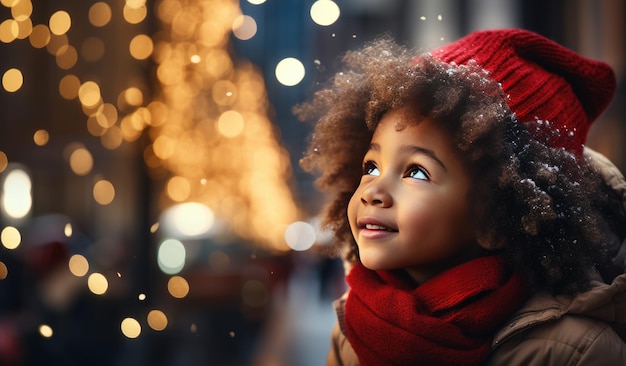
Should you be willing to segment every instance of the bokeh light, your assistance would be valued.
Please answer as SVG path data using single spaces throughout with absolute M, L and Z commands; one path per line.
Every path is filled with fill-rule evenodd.
M 168 324 L 168 319 L 164 312 L 154 309 L 149 312 L 147 316 L 147 320 L 148 324 L 153 330 L 160 331 L 164 330 Z
M 21 243 L 22 238 L 20 233 L 18 229 L 12 226 L 7 226 L 1 231 L 0 236 L 0 240 L 5 248 L 12 250 L 17 248 Z
M 241 40 L 248 40 L 255 36 L 257 32 L 257 24 L 255 20 L 251 16 L 245 15 L 241 15 L 234 19 L 232 27 L 233 35 L 237 38 Z
M 162 272 L 169 274 L 175 274 L 180 272 L 184 268 L 186 256 L 186 250 L 183 244 L 179 240 L 173 239 L 167 239 L 160 243 L 157 254 L 157 263 Z
M 5 263 L 1 261 L 0 262 L 0 280 L 3 280 L 7 278 L 8 274 L 8 269 Z
M 8 92 L 15 92 L 19 90 L 22 86 L 24 82 L 23 76 L 20 70 L 15 68 L 11 68 L 4 73 L 2 79 L 2 84 L 4 89 Z
M 316 232 L 314 227 L 310 224 L 302 221 L 298 221 L 293 223 L 288 226 L 285 232 L 285 239 L 290 248 L 297 251 L 302 251 L 307 250 L 315 243 L 316 239 Z
M 13 218 L 18 219 L 24 218 L 30 211 L 32 207 L 32 195 L 31 188 L 32 184 L 29 174 L 25 171 L 18 168 L 14 168 L 5 176 L 2 188 L 2 208 L 7 215 Z
M 86 258 L 79 254 L 74 254 L 69 258 L 68 266 L 70 271 L 74 276 L 81 277 L 85 276 L 89 270 L 89 264 Z
M 101 295 L 105 294 L 109 287 L 108 281 L 104 275 L 100 273 L 92 273 L 88 278 L 88 288 L 92 293 L 97 295 Z
M 60 35 L 64 34 L 68 32 L 71 26 L 71 18 L 69 14 L 65 11 L 60 10 L 51 15 L 49 22 L 49 25 L 51 33 L 56 35 Z
M 310 11 L 310 15 L 313 21 L 317 24 L 323 26 L 328 26 L 334 24 L 338 19 L 340 15 L 340 9 L 338 5 L 334 2 L 330 0 L 316 0 L 311 7 Z
M 90 8 L 88 13 L 88 17 L 89 21 L 93 26 L 98 27 L 102 27 L 106 25 L 110 22 L 112 16 L 112 12 L 110 7 L 107 3 L 103 2 L 95 2 Z
M 166 234 L 172 236 L 189 238 L 202 236 L 208 233 L 213 227 L 215 220 L 214 213 L 210 208 L 203 204 L 195 202 L 187 202 L 175 205 L 165 210 L 160 221 L 162 222 Z
M 304 66 L 301 61 L 295 58 L 290 57 L 282 60 L 278 63 L 275 70 L 275 74 L 278 81 L 282 84 L 286 86 L 294 86 L 300 83 L 303 79 L 305 75 L 305 70 Z
M 43 324 L 39 326 L 39 334 L 45 338 L 51 338 L 53 335 L 53 330 L 50 326 L 46 324 Z
M 134 37 L 131 41 L 129 46 L 129 50 L 132 57 L 138 60 L 143 60 L 149 58 L 153 51 L 153 44 L 152 40 L 148 35 L 141 34 Z
M 79 147 L 71 152 L 69 159 L 69 164 L 71 169 L 76 175 L 83 176 L 89 174 L 93 168 L 94 161 L 92 155 L 85 147 Z
M 93 190 L 93 196 L 96 202 L 102 205 L 108 205 L 114 200 L 115 196 L 115 189 L 112 183 L 104 179 L 102 179 L 97 181 L 94 185 Z
M 122 334 L 127 337 L 133 339 L 138 337 L 141 333 L 141 325 L 137 320 L 133 318 L 128 317 L 123 319 L 120 326 Z
M 187 296 L 190 290 L 189 284 L 186 279 L 180 276 L 172 276 L 168 281 L 167 287 L 170 295 L 175 298 L 183 298 Z
M 43 129 L 41 129 L 34 132 L 33 139 L 34 143 L 38 146 L 43 146 L 47 144 L 49 140 L 49 132 Z

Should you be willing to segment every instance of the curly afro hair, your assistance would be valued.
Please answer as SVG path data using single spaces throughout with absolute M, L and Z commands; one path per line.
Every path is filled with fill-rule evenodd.
M 346 68 L 315 93 L 311 101 L 293 108 L 300 119 L 317 121 L 308 149 L 300 163 L 306 171 L 320 173 L 315 183 L 319 189 L 332 195 L 323 217 L 323 225 L 334 232 L 333 255 L 343 254 L 347 260 L 358 261 L 358 251 L 350 230 L 346 214 L 347 205 L 362 176 L 362 160 L 378 122 L 385 112 L 409 105 L 416 114 L 415 124 L 427 117 L 433 119 L 452 137 L 451 142 L 466 165 L 474 186 L 468 201 L 477 223 L 478 240 L 506 256 L 510 268 L 522 272 L 532 290 L 547 290 L 555 294 L 571 295 L 588 289 L 590 269 L 605 262 L 609 223 L 602 212 L 611 202 L 610 192 L 589 163 L 565 150 L 552 148 L 535 136 L 544 136 L 550 128 L 549 121 L 517 121 L 509 109 L 499 84 L 490 80 L 485 70 L 472 63 L 462 66 L 443 62 L 428 54 L 419 56 L 387 37 L 371 42 L 359 50 L 347 53 L 343 59 Z

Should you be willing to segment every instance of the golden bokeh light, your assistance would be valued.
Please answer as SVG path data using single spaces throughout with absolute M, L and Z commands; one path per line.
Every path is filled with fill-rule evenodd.
M 7 226 L 0 232 L 0 240 L 5 248 L 12 250 L 17 248 L 21 243 L 22 237 L 20 231 L 16 228 L 12 226 Z
M 71 17 L 66 11 L 60 10 L 51 15 L 49 22 L 49 27 L 52 34 L 59 35 L 66 34 L 71 27 Z
M 41 48 L 46 47 L 49 42 L 51 38 L 50 32 L 49 28 L 45 25 L 40 24 L 33 27 L 31 34 L 29 36 L 29 41 L 31 45 L 35 48 Z
M 93 164 L 94 164 L 92 155 L 85 147 L 79 147 L 71 152 L 69 159 L 69 164 L 71 169 L 75 174 L 80 176 L 84 176 L 90 173 L 93 168 Z
M 8 158 L 6 154 L 2 151 L 0 151 L 0 172 L 2 172 L 7 168 L 8 164 Z
M 25 39 L 29 37 L 29 36 L 32 32 L 33 27 L 32 22 L 30 18 L 26 18 L 26 19 L 19 21 L 17 21 L 17 33 L 16 38 L 19 39 Z
M 55 56 L 57 65 L 60 69 L 65 70 L 71 69 L 77 63 L 78 59 L 78 54 L 74 46 L 68 45 L 64 45 L 59 48 Z
M 0 40 L 4 43 L 10 43 L 14 41 L 17 37 L 19 33 L 19 26 L 17 22 L 13 19 L 8 19 L 0 22 Z
M 183 298 L 187 296 L 190 290 L 189 284 L 188 284 L 187 280 L 180 276 L 172 276 L 168 281 L 167 285 L 168 291 L 171 296 L 175 298 Z
M 147 14 L 147 7 L 144 5 L 137 7 L 130 6 L 128 3 L 124 5 L 123 14 L 124 20 L 130 24 L 137 24 L 142 22 L 146 18 Z
M 118 112 L 115 106 L 109 103 L 104 103 L 99 106 L 95 114 L 94 113 L 97 123 L 104 128 L 109 128 L 115 125 L 117 121 L 118 117 Z
M 105 294 L 108 289 L 108 281 L 105 276 L 100 273 L 92 273 L 88 278 L 87 284 L 89 289 L 92 293 L 97 295 L 101 295 Z
M 219 132 L 226 137 L 231 138 L 235 137 L 239 135 L 243 132 L 245 124 L 243 116 L 239 112 L 232 110 L 222 113 L 218 120 L 217 127 Z
M 109 23 L 112 16 L 112 12 L 110 7 L 107 3 L 103 2 L 95 2 L 90 8 L 88 13 L 88 17 L 89 21 L 93 26 L 98 27 L 103 27 Z
M 151 38 L 144 34 L 139 34 L 132 38 L 129 46 L 129 50 L 132 57 L 138 60 L 144 60 L 148 58 L 152 54 L 154 46 Z
M 73 228 L 71 223 L 66 223 L 66 224 L 64 227 L 64 235 L 69 238 L 70 237 L 72 236 L 73 232 Z
M 56 55 L 61 47 L 69 45 L 69 40 L 66 34 L 58 35 L 51 34 L 50 40 L 46 46 L 46 49 L 50 55 Z
M 1 261 L 0 262 L 0 280 L 3 280 L 7 278 L 8 274 L 8 269 L 5 263 Z
M 113 126 L 105 130 L 101 137 L 101 142 L 104 147 L 109 150 L 114 150 L 120 147 L 124 139 L 122 131 L 120 127 L 116 126 Z
M 127 105 L 130 106 L 137 107 L 142 105 L 144 100 L 142 91 L 136 87 L 130 87 L 119 94 L 118 101 L 118 107 L 122 108 Z
M 146 6 L 146 0 L 125 0 L 125 6 L 127 6 L 134 9 L 138 9 Z
M 49 325 L 45 324 L 41 324 L 38 329 L 41 336 L 42 336 L 45 338 L 50 338 L 52 337 L 54 333 L 52 328 Z
M 103 179 L 98 181 L 94 184 L 93 191 L 93 195 L 94 199 L 98 204 L 103 205 L 108 205 L 114 200 L 115 196 L 115 189 L 112 183 Z
M 122 334 L 129 338 L 133 339 L 138 337 L 141 333 L 141 325 L 136 319 L 128 317 L 128 318 L 123 319 L 120 326 Z
M 147 316 L 147 320 L 148 324 L 153 330 L 160 331 L 164 330 L 168 324 L 168 319 L 164 312 L 154 309 L 149 312 Z
M 32 14 L 33 10 L 33 6 L 30 0 L 21 0 L 13 3 L 11 7 L 11 13 L 13 18 L 18 22 L 23 21 L 29 18 Z
M 169 179 L 166 186 L 166 190 L 167 194 L 173 201 L 180 202 L 185 201 L 189 196 L 191 191 L 191 187 L 190 182 L 185 178 L 180 176 L 176 176 Z
M 78 95 L 79 99 L 84 106 L 91 107 L 98 105 L 101 101 L 101 96 L 100 89 L 99 85 L 95 82 L 91 81 L 87 81 L 80 86 L 78 91 Z
M 8 92 L 15 92 L 19 90 L 23 86 L 24 80 L 22 73 L 19 69 L 11 68 L 4 73 L 2 79 L 2 84 L 4 89 Z
M 79 254 L 74 254 L 69 258 L 68 266 L 70 271 L 74 276 L 81 277 L 85 276 L 89 270 L 89 264 L 86 258 Z
M 65 76 L 60 80 L 59 85 L 59 92 L 62 98 L 68 100 L 72 100 L 78 97 L 79 89 L 81 85 L 79 78 L 76 75 L 70 74 Z
M 40 129 L 34 132 L 33 139 L 34 143 L 38 146 L 43 146 L 47 144 L 49 140 L 49 135 L 48 131 L 43 129 Z

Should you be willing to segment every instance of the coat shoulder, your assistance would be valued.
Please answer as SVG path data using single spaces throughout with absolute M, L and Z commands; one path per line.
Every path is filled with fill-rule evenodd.
M 626 345 L 613 329 L 609 323 L 583 316 L 571 315 L 564 315 L 562 318 L 521 331 L 503 341 L 493 349 L 487 365 L 608 365 L 621 365 L 626 364 Z

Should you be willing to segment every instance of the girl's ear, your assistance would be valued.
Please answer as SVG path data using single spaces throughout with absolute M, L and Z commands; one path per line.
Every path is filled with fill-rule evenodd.
M 480 247 L 487 250 L 494 250 L 504 248 L 506 244 L 505 238 L 490 231 L 478 229 L 476 231 L 476 240 Z

